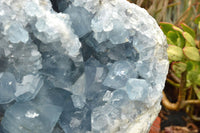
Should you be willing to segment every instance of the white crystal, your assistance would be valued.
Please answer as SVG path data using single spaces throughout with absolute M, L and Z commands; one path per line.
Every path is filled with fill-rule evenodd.
M 53 128 L 54 127 L 56 122 L 58 119 L 61 112 L 61 108 L 58 107 L 53 105 L 44 104 L 36 107 L 33 103 L 23 103 L 25 104 L 19 103 L 17 103 L 13 105 L 6 111 L 5 116 L 1 122 L 1 123 L 7 131 L 8 132 L 10 133 L 14 131 L 16 133 L 30 133 L 34 131 L 35 132 L 39 133 L 52 132 Z
M 86 102 L 84 97 L 82 97 L 77 95 L 73 95 L 71 96 L 74 106 L 75 107 L 81 109 L 85 106 L 85 102 Z
M 28 33 L 23 27 L 20 23 L 14 22 L 12 23 L 11 23 L 5 32 L 6 32 L 7 35 L 8 33 L 8 38 L 10 42 L 14 43 L 18 43 L 21 42 L 26 43 L 28 41 L 29 37 Z
M 150 85 L 144 80 L 142 79 L 132 79 L 132 78 L 128 80 L 126 84 L 125 90 L 127 93 L 130 99 L 136 101 L 145 101 L 145 99 L 147 96 L 147 95 L 149 88 Z
M 132 62 L 126 61 L 119 61 L 115 62 L 109 69 L 109 72 L 103 83 L 106 86 L 113 88 L 120 88 L 124 86 L 125 85 L 128 78 L 136 78 L 138 76 L 136 71 L 134 70 L 135 68 L 134 69 L 134 64 L 130 63 Z
M 82 37 L 86 34 L 90 32 L 91 32 L 91 22 L 93 15 L 90 13 L 85 9 L 80 7 L 76 7 L 72 5 L 70 5 L 69 8 L 67 8 L 64 12 L 68 14 L 69 14 L 70 18 L 72 22 L 72 27 L 74 30 L 76 35 L 80 36 L 78 37 Z M 78 16 L 79 20 L 77 22 L 77 18 Z
M 16 82 L 15 78 L 13 74 L 8 72 L 2 72 L 4 73 L 0 73 L 0 104 L 3 104 L 8 103 L 14 100 L 14 94 L 16 90 Z
M 31 111 L 27 111 L 25 115 L 26 117 L 31 118 L 35 118 L 39 116 L 39 114 L 35 112 Z
M 43 86 L 43 81 L 39 75 L 27 75 L 23 77 L 22 83 L 18 83 L 17 86 L 15 94 L 17 102 L 18 101 L 28 101 L 34 99 L 37 94 L 42 86 Z

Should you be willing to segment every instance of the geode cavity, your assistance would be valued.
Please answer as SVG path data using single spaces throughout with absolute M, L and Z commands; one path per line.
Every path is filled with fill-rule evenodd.
M 120 133 L 141 133 L 148 132 L 149 128 L 160 110 L 160 102 L 168 68 L 168 64 L 166 52 L 167 43 L 165 37 L 154 19 L 143 9 L 124 0 L 16 0 L 0 0 L 0 113 L 4 113 L 1 123 L 0 133 L 13 133 Z

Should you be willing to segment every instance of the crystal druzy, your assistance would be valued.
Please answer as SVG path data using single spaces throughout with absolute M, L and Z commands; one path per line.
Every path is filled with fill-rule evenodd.
M 154 19 L 143 9 L 124 0 L 0 0 L 0 113 L 2 117 L 0 129 L 0 133 L 134 133 L 143 133 L 148 132 L 149 128 L 160 110 L 160 102 L 168 68 L 168 64 L 166 52 L 167 45 L 165 37 Z

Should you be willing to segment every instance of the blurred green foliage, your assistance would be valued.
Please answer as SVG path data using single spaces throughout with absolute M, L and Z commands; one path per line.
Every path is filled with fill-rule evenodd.
M 166 79 L 176 88 L 178 83 L 179 84 L 178 86 L 180 91 L 179 92 L 179 96 L 177 102 L 174 107 L 175 108 L 170 108 L 170 106 L 174 104 L 169 102 L 168 101 L 165 96 L 166 103 L 168 104 L 164 104 L 166 108 L 177 110 L 179 110 L 185 108 L 187 113 L 195 120 L 196 120 L 200 121 L 200 117 L 195 116 L 194 114 L 194 110 L 195 106 L 194 105 L 200 104 L 200 41 L 198 40 L 198 36 L 197 34 L 199 30 L 200 32 L 200 15 L 197 15 L 193 22 L 198 28 L 199 29 L 195 30 L 188 26 L 187 24 L 183 23 L 180 24 L 180 28 L 176 26 L 173 24 L 166 22 L 160 22 L 160 26 L 167 38 L 168 46 L 167 52 L 168 54 L 168 58 L 170 62 L 170 66 L 171 72 L 175 74 L 176 79 L 183 79 L 183 73 L 185 73 L 185 77 L 186 81 L 184 82 L 174 82 L 173 79 Z
M 194 18 L 200 13 L 200 1 L 198 0 L 129 0 L 129 1 L 138 5 L 141 7 L 145 8 L 149 13 L 152 16 L 156 19 L 158 23 L 161 22 L 168 22 L 179 26 L 182 22 L 186 23 L 188 25 L 193 28 L 195 28 L 195 26 L 193 22 Z
M 167 38 L 167 41 L 169 45 L 168 48 L 167 53 L 168 51 L 168 57 L 171 64 L 171 68 L 176 75 L 176 76 L 180 78 L 182 72 L 187 71 L 187 84 L 186 86 L 196 85 L 200 85 L 200 53 L 199 55 L 200 49 L 199 42 L 200 41 L 196 40 L 196 35 L 194 30 L 184 23 L 180 24 L 182 28 L 179 28 L 172 24 L 164 22 L 160 22 L 160 26 Z M 198 22 L 197 20 L 197 24 L 200 28 L 200 19 Z M 200 18 L 200 16 L 196 18 L 196 20 Z

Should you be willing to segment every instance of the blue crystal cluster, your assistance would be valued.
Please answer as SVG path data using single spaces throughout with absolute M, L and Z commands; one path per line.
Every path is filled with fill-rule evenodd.
M 0 114 L 1 120 L 0 129 L 0 133 L 133 133 L 141 133 L 147 132 L 150 126 L 160 109 L 160 104 L 161 96 L 168 68 L 168 64 L 166 52 L 167 43 L 165 37 L 153 18 L 143 9 L 124 0 L 0 0 Z

